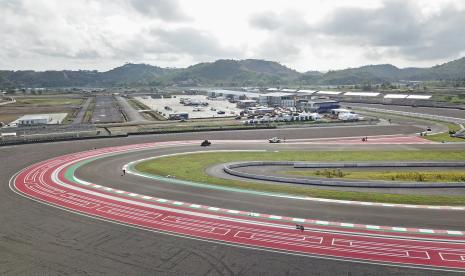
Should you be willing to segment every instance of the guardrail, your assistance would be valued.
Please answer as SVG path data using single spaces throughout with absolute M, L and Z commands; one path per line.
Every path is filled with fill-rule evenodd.
M 380 162 L 366 163 L 362 162 L 344 163 L 314 163 L 302 162 L 280 161 L 253 161 L 251 162 L 244 162 L 229 164 L 225 165 L 223 169 L 227 174 L 245 178 L 276 182 L 323 186 L 344 187 L 357 187 L 380 188 L 452 188 L 465 187 L 465 182 L 411 182 L 389 181 L 362 181 L 356 180 L 350 181 L 338 179 L 334 180 L 306 178 L 295 178 L 275 176 L 248 173 L 236 170 L 237 168 L 253 166 L 292 166 L 296 168 L 358 168 L 381 167 L 397 167 L 401 168 L 412 167 L 465 167 L 465 162 L 398 162 L 394 163 Z
M 38 134 L 23 136 L 6 136 L 0 138 L 0 146 L 16 145 L 20 144 L 33 143 L 44 143 L 62 141 L 77 140 L 99 138 L 104 138 L 108 136 L 98 136 L 94 130 L 90 132 L 67 133 L 53 134 L 48 135 L 44 134 Z

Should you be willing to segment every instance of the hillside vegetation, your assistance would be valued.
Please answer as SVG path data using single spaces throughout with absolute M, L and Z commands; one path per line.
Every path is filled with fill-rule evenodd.
M 256 59 L 236 60 L 218 60 L 214 62 L 201 63 L 185 68 L 165 68 L 144 64 L 127 64 L 105 72 L 83 70 L 75 71 L 46 71 L 42 72 L 30 71 L 0 71 L 0 88 L 31 87 L 69 87 L 76 86 L 105 87 L 129 85 L 147 85 L 162 86 L 166 85 L 193 86 L 201 85 L 222 86 L 272 86 L 295 85 L 335 85 L 392 82 L 403 80 L 421 81 L 452 80 L 465 80 L 465 58 L 456 60 L 429 68 L 398 68 L 390 64 L 372 65 L 333 71 L 325 73 L 314 71 L 300 73 L 276 62 Z

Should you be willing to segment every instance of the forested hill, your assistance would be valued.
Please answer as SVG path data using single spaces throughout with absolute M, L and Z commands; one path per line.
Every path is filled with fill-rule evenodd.
M 421 81 L 428 80 L 450 80 L 465 79 L 465 57 L 443 64 L 428 68 L 399 68 L 389 64 L 361 66 L 362 67 L 331 71 L 324 73 L 313 71 L 301 73 L 287 67 L 276 62 L 256 59 L 236 60 L 218 60 L 214 62 L 201 63 L 185 68 L 165 68 L 144 64 L 127 64 L 105 72 L 83 70 L 75 71 L 66 70 L 60 71 L 46 71 L 42 72 L 32 71 L 0 71 L 0 88 L 39 87 L 100 87 L 144 85 L 166 86 L 164 85 L 194 86 L 198 85 L 209 86 L 272 86 L 318 84 L 331 85 L 392 82 L 403 80 Z

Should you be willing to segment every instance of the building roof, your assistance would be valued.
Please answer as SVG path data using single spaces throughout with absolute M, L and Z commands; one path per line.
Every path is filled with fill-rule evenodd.
M 296 89 L 281 89 L 282 92 L 288 92 L 293 93 L 297 91 Z
M 297 93 L 301 93 L 312 94 L 318 91 L 314 90 L 309 90 L 301 89 L 303 90 L 298 90 Z
M 260 96 L 263 97 L 261 96 L 268 97 L 280 97 L 293 96 L 293 94 L 291 93 L 276 92 L 272 92 L 272 93 L 261 94 Z
M 257 93 L 241 91 L 239 91 L 220 89 L 215 89 L 213 90 L 208 90 L 208 92 L 213 92 L 216 94 L 230 95 L 241 96 L 243 95 L 247 97 L 257 97 L 260 95 Z
M 48 114 L 30 114 L 24 115 L 20 117 L 14 121 L 9 124 L 11 126 L 16 126 L 20 124 L 20 122 L 24 121 L 45 120 L 47 124 L 58 124 L 62 122 L 65 118 L 67 115 L 67 113 L 52 113 Z
M 245 103 L 251 102 L 250 103 L 254 102 L 254 103 L 258 101 L 254 100 L 250 100 L 252 99 L 248 100 L 238 100 L 238 102 Z
M 49 120 L 51 116 L 48 114 L 27 114 L 29 115 L 24 115 L 17 119 L 18 121 L 25 120 L 41 120 L 46 119 L 44 120 Z
M 340 102 L 336 100 L 324 99 L 317 99 L 315 100 L 309 100 L 308 103 L 338 103 Z
M 342 93 L 342 91 L 320 91 L 316 92 L 316 94 L 320 94 L 331 95 L 337 95 Z
M 376 92 L 347 92 L 343 94 L 345 95 L 343 96 L 355 96 L 370 97 L 374 97 L 380 95 L 380 93 Z
M 409 95 L 405 98 L 410 99 L 429 99 L 433 96 L 431 95 Z
M 409 95 L 405 94 L 387 94 L 383 97 L 389 99 L 403 99 L 407 97 Z

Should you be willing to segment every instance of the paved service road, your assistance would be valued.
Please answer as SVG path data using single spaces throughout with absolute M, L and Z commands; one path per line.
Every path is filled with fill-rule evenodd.
M 73 124 L 79 124 L 83 123 L 84 117 L 87 110 L 92 100 L 91 96 L 90 98 L 89 96 L 85 101 L 83 105 L 81 105 L 81 107 L 78 113 L 74 119 L 72 123 Z
M 114 97 L 110 95 L 97 95 L 95 100 L 95 104 L 92 116 L 91 123 L 111 123 L 122 122 L 123 118 L 121 112 L 117 108 L 116 102 L 114 101 Z
M 129 122 L 146 122 L 150 120 L 145 119 L 141 114 L 128 103 L 127 99 L 120 96 L 115 96 L 115 97 L 119 104 L 123 109 L 126 115 Z
M 179 275 L 312 275 L 438 275 L 437 271 L 421 270 L 412 268 L 386 267 L 376 265 L 311 258 L 264 251 L 259 251 L 193 240 L 126 227 L 77 215 L 23 198 L 11 192 L 7 184 L 10 177 L 16 172 L 27 166 L 48 158 L 90 149 L 143 142 L 210 139 L 266 139 L 273 136 L 282 136 L 284 130 L 288 139 L 314 138 L 332 136 L 369 135 L 416 132 L 416 128 L 395 126 L 391 128 L 370 127 L 313 129 L 244 131 L 141 136 L 100 140 L 91 140 L 55 143 L 51 144 L 34 144 L 0 148 L 0 159 L 3 165 L 0 171 L 0 179 L 4 185 L 0 191 L 1 224 L 0 251 L 1 266 L 0 273 L 61 275 L 66 274 L 91 274 L 132 275 L 136 274 Z M 140 178 L 126 177 L 138 181 L 127 183 L 120 175 L 120 168 L 113 167 L 110 172 L 115 186 L 124 184 L 127 189 L 137 188 L 151 190 L 150 186 L 137 183 L 146 181 Z M 112 162 L 121 158 L 134 159 L 129 155 L 116 156 L 112 159 L 102 159 L 99 166 L 105 166 L 105 162 Z M 167 195 L 171 190 L 152 182 L 153 189 L 161 192 L 166 189 Z M 186 198 L 191 191 L 187 190 L 179 190 L 179 195 L 184 193 Z M 350 145 L 337 147 L 340 150 L 354 148 Z M 318 212 L 312 212 L 305 217 L 318 217 Z M 204 196 L 214 201 L 215 194 Z M 338 211 L 344 209 L 333 206 L 336 216 Z M 242 206 L 242 200 L 235 203 L 234 207 Z M 399 149 L 413 146 L 394 146 Z M 399 214 L 401 221 L 408 219 Z M 275 211 L 280 211 L 277 205 Z M 443 276 L 449 273 L 441 272 Z

